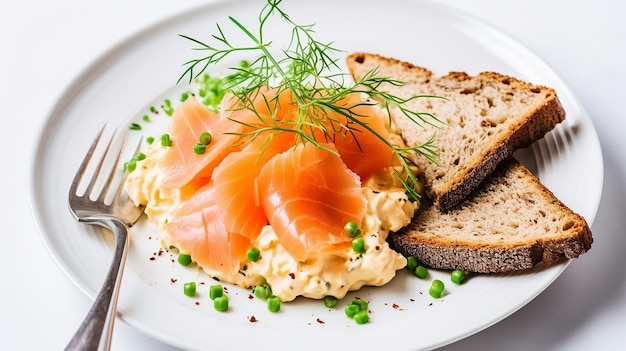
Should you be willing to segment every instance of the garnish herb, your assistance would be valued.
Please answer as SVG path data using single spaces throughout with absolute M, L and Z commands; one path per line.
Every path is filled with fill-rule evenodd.
M 130 159 L 130 160 L 124 163 L 124 168 L 128 173 L 133 172 L 136 168 L 136 162 L 146 159 L 146 155 L 140 152 L 136 154 Z
M 161 145 L 167 147 L 172 146 L 172 143 L 169 134 L 166 133 L 161 136 Z
M 248 64 L 232 68 L 235 72 L 221 82 L 223 90 L 231 90 L 240 101 L 242 109 L 248 109 L 258 114 L 253 102 L 264 87 L 273 87 L 278 91 L 273 100 L 266 100 L 265 106 L 274 106 L 274 111 L 270 111 L 272 121 L 264 121 L 260 118 L 261 125 L 255 126 L 253 130 L 242 135 L 252 140 L 267 132 L 296 132 L 296 143 L 311 143 L 332 153 L 337 153 L 325 145 L 333 140 L 337 131 L 344 135 L 353 135 L 357 139 L 359 133 L 370 132 L 392 149 L 394 157 L 398 159 L 404 171 L 396 171 L 396 175 L 401 181 L 412 201 L 420 198 L 416 190 L 418 182 L 412 171 L 410 157 L 414 154 L 421 155 L 438 164 L 437 152 L 432 138 L 425 143 L 415 147 L 401 147 L 393 144 L 367 124 L 356 111 L 359 106 L 377 104 L 371 100 L 377 100 L 388 112 L 393 106 L 418 125 L 443 123 L 429 113 L 413 111 L 406 106 L 413 99 L 432 96 L 417 96 L 405 99 L 377 89 L 383 84 L 402 85 L 401 81 L 377 76 L 375 70 L 368 73 L 362 79 L 352 82 L 346 73 L 338 73 L 340 68 L 334 55 L 341 52 L 330 43 L 322 43 L 313 37 L 313 25 L 296 24 L 279 6 L 283 0 L 269 0 L 259 13 L 258 31 L 254 32 L 232 16 L 228 19 L 251 44 L 248 46 L 235 46 L 217 23 L 217 33 L 212 35 L 213 45 L 184 35 L 182 37 L 198 45 L 196 51 L 207 52 L 205 56 L 187 61 L 179 82 L 186 77 L 190 83 L 202 75 L 207 68 L 234 54 L 249 53 L 257 56 Z M 280 51 L 284 56 L 279 56 L 272 51 L 272 41 L 265 37 L 265 27 L 273 16 L 277 16 L 292 28 L 288 46 Z M 279 109 L 278 98 L 283 91 L 290 91 L 297 106 L 297 117 L 290 129 L 285 127 L 286 121 L 278 119 L 276 113 Z M 354 93 L 365 95 L 370 99 L 347 106 L 337 103 Z M 331 117 L 334 113 L 346 117 L 346 123 Z

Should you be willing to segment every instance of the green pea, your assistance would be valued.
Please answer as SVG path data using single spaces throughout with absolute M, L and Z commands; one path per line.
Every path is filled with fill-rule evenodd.
M 352 304 L 359 306 L 359 308 L 362 312 L 363 311 L 368 309 L 368 302 L 364 300 L 360 299 L 353 299 Z
M 407 269 L 411 271 L 415 271 L 415 270 L 419 264 L 417 260 L 414 256 L 410 256 L 408 257 L 407 258 Z
M 348 221 L 344 227 L 344 229 L 349 236 L 353 238 L 358 236 L 359 234 L 360 236 L 361 231 L 356 223 L 352 221 L 349 222 Z
M 423 279 L 428 275 L 428 271 L 424 266 L 420 265 L 419 265 L 415 268 L 414 273 L 418 278 Z
M 257 298 L 265 300 L 266 299 L 271 295 L 271 289 L 269 285 L 267 284 L 263 284 L 261 285 L 256 285 L 254 289 L 254 293 Z
M 363 253 L 366 251 L 365 247 L 365 243 L 363 238 L 357 238 L 352 241 L 352 247 L 354 251 L 359 253 Z
M 246 256 L 249 261 L 254 262 L 258 261 L 260 257 L 260 251 L 259 249 L 255 247 L 252 247 L 247 251 Z
M 194 282 L 188 282 L 184 284 L 183 289 L 185 295 L 188 296 L 194 296 L 196 292 L 196 283 Z
M 227 311 L 229 307 L 229 301 L 227 296 L 225 295 L 224 295 L 216 297 L 213 301 L 214 309 L 218 311 L 223 312 Z
M 357 324 L 365 324 L 369 322 L 369 316 L 366 310 L 361 310 L 354 315 L 353 318 Z
M 267 306 L 269 311 L 272 312 L 277 312 L 279 311 L 281 306 L 281 302 L 279 298 L 277 296 L 273 295 L 267 299 Z
M 325 307 L 330 308 L 334 308 L 336 305 L 338 300 L 336 297 L 332 296 L 328 295 L 330 296 L 325 296 L 323 300 Z
M 207 145 L 198 143 L 194 145 L 194 150 L 193 150 L 195 154 L 204 154 L 206 151 L 206 146 Z
M 440 280 L 437 279 L 433 281 L 429 290 L 429 294 L 434 298 L 439 298 L 442 294 L 445 288 L 444 283 Z
M 216 298 L 224 296 L 224 293 L 222 285 L 218 284 L 214 285 L 211 285 L 209 289 L 209 296 L 211 300 L 215 300 Z
M 346 315 L 348 317 L 352 319 L 357 313 L 361 311 L 361 309 L 359 305 L 351 303 L 344 308 L 344 312 Z
M 459 285 L 463 283 L 466 277 L 465 273 L 461 270 L 456 269 L 451 272 L 451 281 L 456 284 Z
M 200 135 L 199 139 L 199 143 L 201 144 L 208 145 L 212 142 L 212 135 L 208 132 L 204 132 Z
M 192 260 L 190 255 L 181 253 L 178 257 L 177 260 L 180 265 L 185 266 L 189 265 L 190 264 Z

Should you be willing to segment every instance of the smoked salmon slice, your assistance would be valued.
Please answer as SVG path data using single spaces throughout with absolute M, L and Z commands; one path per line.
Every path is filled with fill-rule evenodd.
M 264 165 L 277 154 L 293 147 L 295 137 L 293 133 L 279 132 L 265 135 L 265 140 L 257 139 L 246 146 L 243 150 L 231 153 L 214 169 L 213 180 L 215 184 L 215 200 L 219 209 L 223 216 L 225 228 L 231 232 L 240 234 L 252 240 L 256 239 L 264 226 L 268 224 L 267 216 L 260 204 L 256 180 Z
M 223 217 L 215 203 L 215 190 L 212 183 L 208 183 L 197 191 L 179 210 L 175 212 L 167 226 L 168 234 L 175 246 L 183 253 L 188 253 L 197 264 L 206 269 L 235 274 L 239 271 L 241 264 L 245 260 L 247 251 L 251 246 L 250 240 L 238 234 L 228 232 L 223 223 Z
M 335 121 L 335 125 L 331 127 L 335 132 L 333 139 L 334 144 L 342 159 L 348 167 L 360 176 L 363 182 L 377 172 L 392 165 L 393 157 L 393 149 L 381 139 L 389 140 L 390 134 L 386 118 L 381 110 L 363 101 L 359 94 L 353 93 L 336 103 L 336 107 L 343 109 L 344 113 L 350 114 L 351 118 L 334 110 L 325 111 L 331 121 Z M 341 123 L 342 127 L 338 127 Z
M 351 171 L 337 155 L 322 149 L 311 143 L 306 143 L 276 155 L 263 167 L 258 177 L 258 185 L 260 202 L 270 223 L 282 245 L 293 258 L 299 261 L 305 261 L 311 251 L 323 249 L 335 244 L 348 242 L 352 240 L 343 230 L 346 223 L 350 221 L 361 223 L 366 210 L 366 200 L 361 191 L 361 184 L 358 175 Z M 326 146 L 332 149 L 332 144 Z
M 168 131 L 172 144 L 166 151 L 158 164 L 162 172 L 164 184 L 171 187 L 182 187 L 195 178 L 210 178 L 213 168 L 230 152 L 237 150 L 236 146 L 239 136 L 231 133 L 241 132 L 243 126 L 228 119 L 220 118 L 219 114 L 213 113 L 195 98 L 190 97 L 177 107 L 170 122 Z M 204 132 L 209 132 L 213 138 L 203 154 L 194 153 L 194 147 L 199 141 L 200 135 Z

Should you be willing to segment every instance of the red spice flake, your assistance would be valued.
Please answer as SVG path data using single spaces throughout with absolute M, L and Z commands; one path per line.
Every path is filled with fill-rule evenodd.
M 412 302 L 413 302 L 416 300 L 413 298 L 408 299 Z
M 254 298 L 253 294 L 249 294 L 248 297 L 248 299 L 254 299 Z
M 149 260 L 152 261 L 156 260 L 157 259 L 153 256 L 154 257 L 150 257 Z
M 295 274 L 293 273 L 289 273 L 289 275 L 291 279 L 295 279 Z
M 178 279 L 174 278 L 170 278 L 170 282 L 173 284 L 177 282 Z
M 432 306 L 433 305 L 432 301 L 431 304 L 430 302 L 428 306 Z
M 325 324 L 325 322 L 319 318 L 316 319 L 316 320 L 318 324 Z
M 249 317 L 248 318 L 249 322 L 254 323 L 258 322 L 258 321 L 255 316 L 251 316 Z
M 392 307 L 395 309 L 399 309 L 400 308 L 398 304 L 394 303 L 393 302 Z
M 196 306 L 199 306 L 200 304 L 199 300 L 198 302 L 197 300 L 195 303 Z
M 380 246 L 378 245 L 376 245 L 375 248 L 377 251 L 380 250 Z

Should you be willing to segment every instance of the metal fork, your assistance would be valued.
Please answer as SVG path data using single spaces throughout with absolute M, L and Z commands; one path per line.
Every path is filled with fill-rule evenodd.
M 80 222 L 101 226 L 109 229 L 115 234 L 115 245 L 114 256 L 103 284 L 90 310 L 65 350 L 93 350 L 102 349 L 109 350 L 111 341 L 116 311 L 117 299 L 130 239 L 129 234 L 129 229 L 141 216 L 144 208 L 135 206 L 130 199 L 122 194 L 124 181 L 128 175 L 126 171 L 121 175 L 123 168 L 120 161 L 127 140 L 124 133 L 123 142 L 115 148 L 114 142 L 117 131 L 111 136 L 100 159 L 92 160 L 106 126 L 100 130 L 83 160 L 70 187 L 69 196 L 69 205 L 72 215 Z M 87 178 L 87 170 L 92 162 L 97 162 L 91 178 Z M 79 194 L 79 186 L 88 180 L 87 188 Z M 140 143 L 134 150 L 133 155 L 137 153 L 139 149 Z

